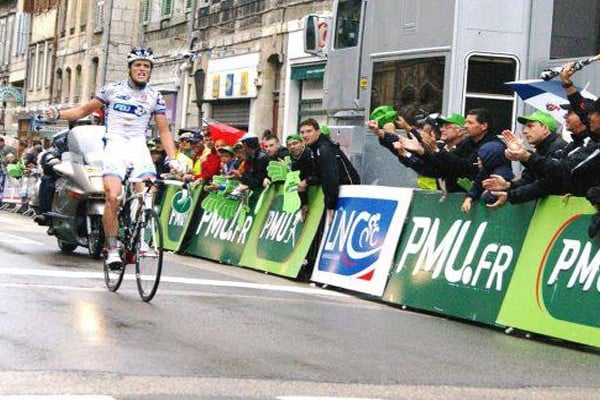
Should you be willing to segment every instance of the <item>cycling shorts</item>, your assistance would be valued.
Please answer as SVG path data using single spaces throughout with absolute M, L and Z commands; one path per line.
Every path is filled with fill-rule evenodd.
M 123 179 L 125 175 L 127 167 L 131 165 L 133 166 L 131 177 L 136 178 L 151 176 L 156 176 L 156 170 L 149 151 L 146 144 L 146 140 L 145 136 L 126 137 L 122 136 L 110 135 L 106 140 L 104 155 L 103 177 L 110 176 L 115 176 Z

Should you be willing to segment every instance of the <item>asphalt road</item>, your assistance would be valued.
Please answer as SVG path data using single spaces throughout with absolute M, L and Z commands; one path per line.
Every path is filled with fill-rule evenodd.
M 0 400 L 26 399 L 25 395 L 40 395 L 35 399 L 64 398 L 81 400 L 136 399 L 272 399 L 288 400 L 361 399 L 600 399 L 600 352 L 552 341 L 517 337 L 491 328 L 400 309 L 349 293 L 316 287 L 247 269 L 228 266 L 197 258 L 169 254 L 159 292 L 150 305 L 139 300 L 131 270 L 118 294 L 105 290 L 100 262 L 88 258 L 84 248 L 69 256 L 59 253 L 54 239 L 25 216 L 0 212 Z M 64 397 L 68 394 L 87 397 Z

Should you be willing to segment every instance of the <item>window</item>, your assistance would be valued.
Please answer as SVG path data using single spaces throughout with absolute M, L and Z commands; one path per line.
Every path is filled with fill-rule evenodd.
M 60 2 L 58 9 L 58 25 L 59 37 L 64 37 L 66 33 L 66 18 L 68 10 L 68 2 Z
M 72 7 L 69 7 L 69 31 L 70 35 L 75 33 L 75 28 L 77 24 L 77 13 L 78 1 L 76 0 L 71 2 Z
M 53 102 L 55 103 L 59 103 L 61 102 L 63 83 L 63 74 L 61 69 L 56 70 L 56 81 L 54 86 L 55 94 L 54 92 Z
M 79 7 L 80 5 L 79 21 L 80 31 L 83 32 L 85 31 L 87 24 L 88 17 L 89 11 L 89 0 L 84 0 L 80 2 Z
M 92 61 L 91 69 L 89 77 L 89 91 L 90 95 L 94 95 L 97 89 L 97 83 L 99 64 L 99 60 L 96 56 Z
M 142 17 L 142 23 L 146 24 L 150 21 L 151 17 L 151 5 L 150 0 L 143 0 L 141 7 Z
M 104 13 L 105 1 L 103 0 L 97 0 L 96 5 L 94 21 L 94 30 L 95 32 L 99 32 L 103 30 L 104 20 Z
M 36 51 L 35 46 L 29 49 L 28 59 L 27 64 L 28 62 L 27 77 L 27 89 L 31 91 L 32 90 L 34 89 L 34 81 L 35 77 L 34 73 L 35 69 L 35 59 Z
M 161 0 L 161 17 L 167 17 L 171 16 L 172 12 L 172 10 L 173 0 Z
M 517 74 L 517 59 L 510 57 L 503 57 L 476 55 L 472 55 L 467 60 L 467 77 L 465 97 L 465 112 L 474 108 L 486 108 L 492 113 L 493 121 L 492 129 L 497 132 L 507 129 L 512 129 L 512 125 L 515 101 L 513 91 L 504 84 L 504 82 L 516 80 Z
M 362 8 L 362 4 L 361 0 L 339 0 L 336 18 L 335 37 L 334 48 L 345 48 L 357 46 L 358 42 L 359 31 Z
M 22 55 L 26 53 L 28 45 L 29 31 L 29 14 L 21 13 L 17 13 L 16 16 L 15 28 L 16 32 L 15 35 L 15 39 L 13 49 L 13 56 Z
M 426 111 L 427 113 L 442 112 L 445 65 L 445 57 L 439 56 L 435 57 L 374 62 L 373 77 L 370 111 L 381 105 L 392 105 L 401 115 L 406 117 L 409 123 L 414 123 L 412 119 Z
M 188 11 L 192 8 L 193 2 L 193 0 L 185 0 L 185 10 Z
M 2 18 L 1 20 L 0 18 L 0 67 L 3 65 L 8 63 L 8 59 L 5 59 L 5 53 L 4 49 L 6 48 L 7 32 L 7 20 L 6 18 Z
M 600 52 L 600 0 L 578 0 L 576 3 L 572 0 L 554 0 L 553 5 L 553 16 L 550 55 L 551 58 L 563 58 L 586 57 L 594 55 Z
M 71 86 L 72 72 L 70 68 L 67 68 L 66 70 L 65 83 L 64 81 L 65 86 L 64 91 L 64 103 L 69 103 L 71 94 Z
M 51 42 L 48 42 L 47 49 L 46 61 L 45 76 L 45 80 L 44 85 L 47 89 L 50 85 L 52 70 L 53 48 Z
M 82 85 L 82 69 L 81 65 L 77 65 L 75 72 L 75 79 L 73 97 L 73 101 L 74 105 L 79 103 L 81 99 Z
M 44 78 L 44 69 L 45 65 L 44 61 L 45 49 L 45 43 L 42 42 L 37 45 L 37 54 L 38 54 L 36 66 L 36 81 L 35 86 L 37 89 L 41 89 L 43 84 Z

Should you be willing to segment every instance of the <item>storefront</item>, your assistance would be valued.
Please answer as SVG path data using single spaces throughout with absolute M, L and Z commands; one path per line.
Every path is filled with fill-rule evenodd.
M 252 53 L 243 55 L 209 60 L 208 65 L 205 84 L 204 100 L 207 105 L 207 115 L 219 121 L 246 131 L 251 127 L 251 118 L 253 101 L 257 96 L 257 85 L 259 81 L 258 73 L 259 53 Z
M 298 100 L 298 122 L 310 118 L 314 118 L 320 123 L 327 123 L 327 117 L 323 107 L 323 77 L 325 69 L 325 62 L 305 65 L 293 66 L 291 72 L 291 78 L 298 86 L 299 99 Z

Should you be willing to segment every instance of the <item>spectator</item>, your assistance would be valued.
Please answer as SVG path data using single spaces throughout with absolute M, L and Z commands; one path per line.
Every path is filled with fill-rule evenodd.
M 314 175 L 309 180 L 309 184 L 321 184 L 325 198 L 326 218 L 327 223 L 331 223 L 338 198 L 341 183 L 336 154 L 337 146 L 326 136 L 320 134 L 318 121 L 312 119 L 308 119 L 300 122 L 300 134 L 302 138 L 311 151 L 314 162 Z
M 235 156 L 234 149 L 230 146 L 225 145 L 218 150 L 221 159 L 220 164 L 220 175 L 227 178 L 233 178 L 236 176 L 234 172 L 238 167 L 239 163 Z
M 527 160 L 522 162 L 525 168 L 522 172 L 519 180 L 508 181 L 499 176 L 492 176 L 482 182 L 485 189 L 500 190 L 507 190 L 507 200 L 512 203 L 520 203 L 543 197 L 553 193 L 559 194 L 563 191 L 556 186 L 552 179 L 529 169 Z M 558 159 L 563 155 L 566 143 L 556 132 L 558 124 L 550 114 L 541 111 L 537 111 L 530 115 L 518 117 L 518 122 L 524 125 L 523 134 L 528 143 L 533 147 L 538 155 Z M 573 118 L 579 119 L 575 113 Z M 572 117 L 565 117 L 566 120 Z M 507 131 L 502 133 L 506 135 Z
M 505 148 L 504 144 L 498 141 L 489 141 L 481 146 L 477 152 L 477 162 L 480 171 L 474 180 L 472 187 L 465 198 L 461 207 L 461 210 L 466 213 L 470 212 L 472 206 L 472 202 L 477 200 L 483 196 L 483 199 L 486 204 L 493 204 L 497 199 L 492 195 L 484 192 L 482 185 L 483 180 L 487 178 L 492 174 L 503 178 L 504 180 L 509 181 L 514 178 L 510 161 L 504 157 L 504 152 Z
M 391 123 L 384 125 L 383 131 L 379 130 L 375 121 L 369 121 L 367 126 L 380 138 L 379 143 L 394 153 L 402 164 L 414 170 L 420 175 L 426 177 L 436 178 L 436 184 L 438 189 L 450 192 L 457 192 L 466 191 L 453 179 L 448 181 L 445 177 L 445 170 L 443 166 L 431 160 L 427 162 L 422 155 L 426 153 L 436 153 L 440 151 L 452 152 L 466 137 L 464 128 L 465 118 L 459 114 L 451 114 L 446 117 L 438 117 L 435 123 L 441 126 L 441 142 L 437 142 L 433 121 L 423 124 L 423 129 L 419 131 L 410 125 L 400 116 L 395 123 L 407 132 L 410 140 L 401 140 L 401 136 L 395 134 L 395 125 Z M 406 147 L 411 148 L 412 152 L 408 151 Z
M 404 149 L 420 156 L 429 170 L 439 173 L 446 184 L 448 192 L 452 186 L 452 191 L 459 191 L 457 185 L 461 187 L 464 180 L 473 181 L 479 172 L 477 165 L 477 151 L 484 144 L 490 141 L 500 141 L 491 131 L 491 115 L 486 109 L 477 108 L 469 111 L 464 122 L 464 127 L 468 137 L 459 142 L 455 148 L 449 150 L 445 148 L 438 148 L 437 151 L 427 152 L 423 146 L 414 135 L 410 134 L 408 138 L 403 139 L 402 144 Z M 458 119 L 454 119 L 445 121 L 457 125 Z M 494 150 L 499 151 L 500 147 L 495 146 Z
M 314 164 L 311 152 L 304 143 L 300 135 L 295 134 L 287 136 L 286 143 L 289 151 L 291 162 L 290 170 L 295 171 L 300 171 L 300 182 L 298 185 L 298 192 L 301 200 L 302 208 L 302 214 L 304 220 L 307 212 L 308 197 L 307 196 L 307 190 L 310 178 L 314 175 Z
M 260 190 L 267 175 L 267 166 L 269 162 L 269 158 L 265 152 L 260 147 L 259 141 L 255 134 L 247 134 L 239 141 L 242 143 L 246 156 L 246 170 L 242 176 L 240 190 L 242 191 L 249 188 L 253 190 Z
M 268 135 L 263 138 L 263 148 L 270 162 L 271 161 L 282 161 L 285 156 L 289 155 L 289 151 L 286 147 L 282 146 L 277 136 Z M 266 169 L 265 171 L 265 178 L 263 182 L 263 187 L 267 187 L 271 182 L 267 176 Z

